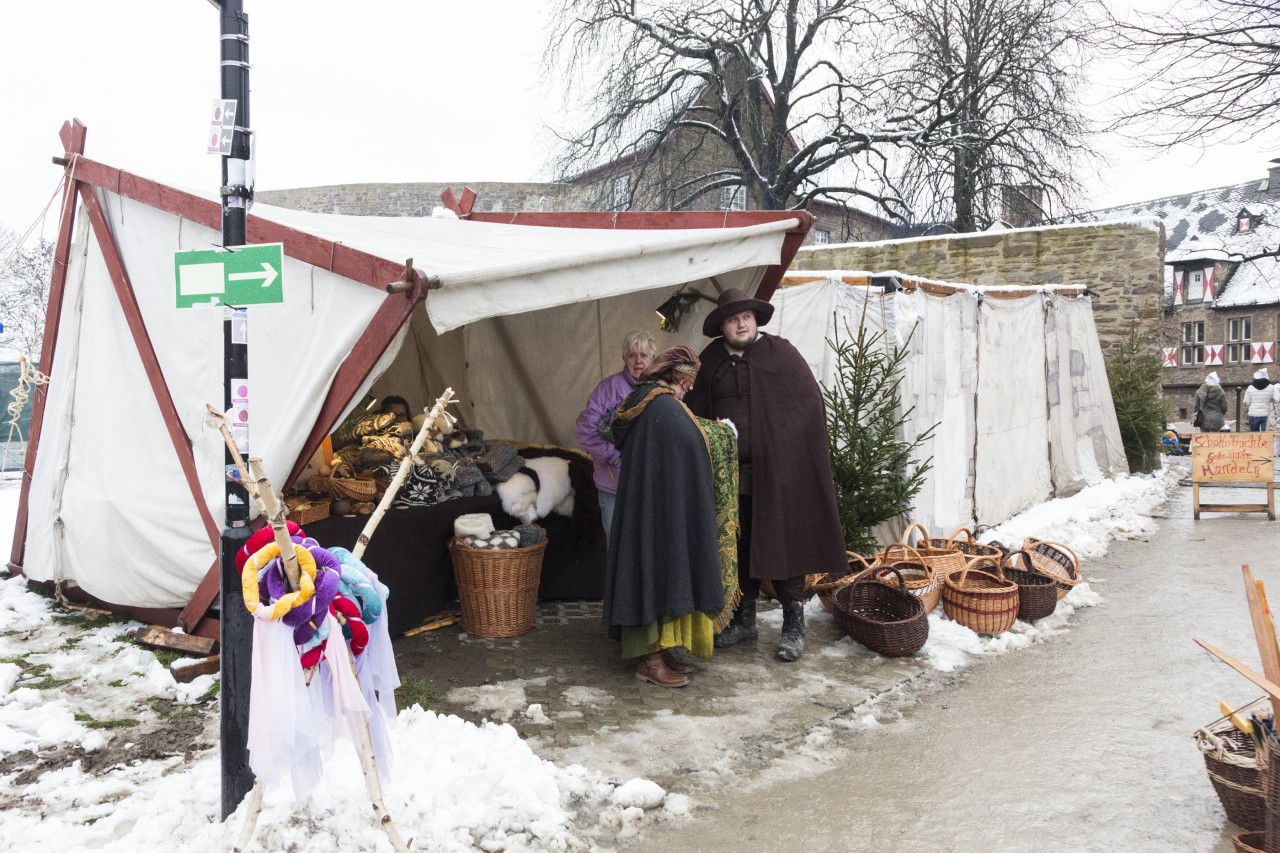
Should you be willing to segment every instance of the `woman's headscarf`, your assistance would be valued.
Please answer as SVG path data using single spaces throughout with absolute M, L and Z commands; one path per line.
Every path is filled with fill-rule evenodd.
M 1269 380 L 1268 368 L 1261 368 L 1253 373 L 1253 377 L 1256 381 L 1256 379 Z
M 1220 386 L 1220 381 L 1216 371 L 1208 374 L 1205 379 L 1205 384 L 1211 386 Z
M 641 380 L 651 380 L 663 378 L 669 371 L 674 371 L 692 378 L 696 376 L 700 366 L 700 360 L 690 347 L 683 345 L 676 345 L 665 350 L 656 356 L 645 372 L 640 376 Z

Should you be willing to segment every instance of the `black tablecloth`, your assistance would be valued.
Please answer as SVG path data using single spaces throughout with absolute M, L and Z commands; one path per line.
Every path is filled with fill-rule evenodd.
M 510 529 L 521 522 L 502 511 L 499 497 L 458 498 L 433 506 L 390 509 L 382 520 L 362 559 L 390 589 L 390 631 L 394 637 L 418 625 L 427 617 L 449 607 L 458 598 L 447 543 L 453 535 L 453 522 L 460 514 L 489 512 L 497 529 Z M 548 545 L 544 554 L 539 591 L 539 599 L 569 598 L 598 599 L 602 598 L 605 549 L 603 537 L 598 530 L 585 529 L 581 518 L 573 519 L 552 515 L 537 522 L 548 531 Z M 326 546 L 352 548 L 369 516 L 332 516 L 305 526 L 307 534 Z M 596 509 L 594 524 L 599 526 L 599 513 Z M 594 504 L 595 494 L 588 497 Z

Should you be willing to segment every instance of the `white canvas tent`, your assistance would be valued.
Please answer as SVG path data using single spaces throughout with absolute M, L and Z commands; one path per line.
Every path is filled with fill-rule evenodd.
M 369 390 L 401 393 L 418 407 L 452 384 L 465 421 L 492 436 L 573 445 L 573 421 L 594 384 L 619 368 L 619 343 L 630 328 L 658 328 L 654 309 L 676 286 L 691 282 L 710 295 L 716 286 L 771 291 L 813 221 L 806 213 L 622 214 L 525 214 L 471 218 L 387 218 L 332 216 L 256 207 L 248 225 L 249 243 L 284 242 L 284 304 L 252 308 L 249 321 L 250 452 L 264 459 L 271 481 L 281 487 L 296 478 L 322 439 Z M 216 557 L 223 504 L 223 446 L 217 433 L 204 425 L 205 404 L 223 400 L 223 318 L 221 309 L 175 309 L 174 252 L 218 245 L 219 204 L 83 158 L 84 128 L 78 122 L 63 127 L 68 176 L 41 366 L 52 380 L 38 397 L 11 564 L 34 580 L 70 582 L 102 602 L 144 610 L 184 607 L 182 625 L 192 631 L 217 591 Z M 669 342 L 697 343 L 704 301 Z
M 836 271 L 789 273 L 772 299 L 776 313 L 765 329 L 787 338 L 798 347 L 821 383 L 830 385 L 836 378 L 836 365 L 826 339 L 864 323 L 872 332 L 886 330 L 885 344 L 910 342 L 902 391 L 902 406 L 909 409 L 908 440 L 937 424 L 934 434 L 922 447 L 920 459 L 932 458 L 932 467 L 911 516 L 932 531 L 995 524 L 1040 501 L 1074 493 L 1088 483 L 1128 472 L 1089 298 L 1080 287 L 981 287 L 920 280 L 894 272 L 877 273 Z M 871 281 L 896 281 L 904 288 L 889 292 Z

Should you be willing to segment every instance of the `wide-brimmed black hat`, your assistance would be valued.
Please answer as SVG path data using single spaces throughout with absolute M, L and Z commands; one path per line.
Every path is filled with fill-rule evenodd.
M 703 329 L 704 336 L 713 338 L 722 336 L 721 327 L 725 319 L 748 309 L 755 311 L 758 325 L 766 325 L 774 313 L 774 306 L 767 302 L 750 297 L 742 289 L 730 288 L 721 294 L 717 300 L 717 307 L 710 312 L 704 320 Z

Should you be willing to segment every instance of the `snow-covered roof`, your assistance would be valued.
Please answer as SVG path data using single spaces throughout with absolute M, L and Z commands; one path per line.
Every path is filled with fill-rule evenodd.
M 1277 181 L 1265 178 L 1173 196 L 1168 196 L 1080 214 L 1077 220 L 1096 221 L 1121 217 L 1154 217 L 1163 221 L 1166 231 L 1166 265 L 1200 261 L 1206 262 L 1233 261 L 1280 248 L 1280 186 L 1270 186 Z M 1222 307 L 1280 303 L 1280 263 L 1268 258 L 1240 263 L 1219 289 L 1213 304 Z M 1172 292 L 1172 268 L 1167 266 L 1165 278 L 1166 299 Z M 1238 218 L 1247 213 L 1251 226 L 1243 231 L 1238 228 Z

